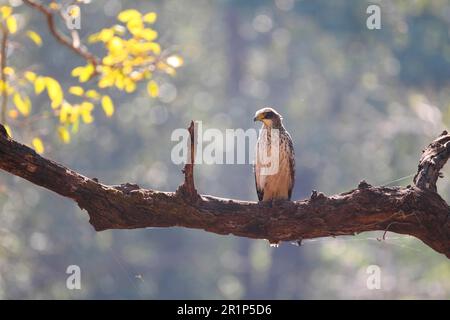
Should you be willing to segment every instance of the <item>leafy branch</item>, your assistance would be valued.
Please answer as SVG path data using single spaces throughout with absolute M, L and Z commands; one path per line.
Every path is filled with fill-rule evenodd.
M 175 70 L 183 64 L 182 58 L 177 55 L 169 55 L 167 50 L 163 50 L 157 41 L 158 32 L 152 28 L 157 18 L 156 12 L 141 13 L 134 9 L 124 10 L 117 15 L 118 23 L 88 36 L 88 42 L 92 44 L 101 43 L 104 49 L 104 56 L 96 56 L 81 42 L 77 29 L 70 30 L 71 37 L 57 27 L 57 18 L 61 17 L 66 24 L 72 19 L 79 19 L 81 12 L 78 6 L 83 1 L 77 1 L 77 6 L 65 7 L 52 1 L 48 6 L 33 0 L 24 0 L 24 4 L 44 15 L 49 31 L 58 42 L 69 49 L 85 61 L 86 65 L 77 66 L 70 73 L 78 82 L 65 90 L 60 82 L 51 76 L 39 74 L 31 69 L 19 71 L 12 67 L 6 67 L 6 53 L 2 54 L 1 86 L 2 90 L 1 115 L 0 119 L 10 134 L 23 123 L 27 122 L 27 130 L 32 131 L 30 127 L 36 119 L 40 119 L 32 109 L 31 92 L 38 95 L 46 91 L 50 102 L 51 110 L 42 112 L 57 120 L 56 131 L 61 141 L 70 144 L 72 134 L 78 133 L 81 124 L 90 124 L 94 122 L 94 110 L 97 105 L 101 106 L 106 117 L 112 117 L 115 111 L 113 99 L 103 91 L 108 88 L 113 88 L 130 94 L 134 92 L 140 83 L 147 83 L 147 92 L 152 99 L 159 96 L 159 87 L 153 76 L 159 73 L 175 76 Z M 11 35 L 17 32 L 16 14 L 10 6 L 0 6 L 2 29 L 2 48 L 5 53 Z M 30 137 L 31 143 L 39 154 L 45 151 L 43 140 L 38 136 Z M 39 34 L 29 29 L 26 34 L 36 45 L 41 46 L 42 40 Z M 97 82 L 95 86 L 86 87 L 86 83 L 95 78 Z M 11 96 L 15 107 L 8 110 L 9 96 Z M 32 123 L 24 119 L 34 119 Z
M 93 65 L 96 66 L 100 63 L 97 57 L 91 53 L 83 46 L 78 42 L 68 38 L 56 28 L 54 15 L 54 11 L 59 9 L 59 13 L 61 9 L 57 4 L 54 4 L 53 9 L 48 8 L 41 4 L 34 1 L 28 0 L 23 0 L 24 3 L 42 13 L 46 17 L 48 28 L 51 33 L 61 44 L 65 46 L 71 50 L 76 54 L 80 56 L 86 60 Z

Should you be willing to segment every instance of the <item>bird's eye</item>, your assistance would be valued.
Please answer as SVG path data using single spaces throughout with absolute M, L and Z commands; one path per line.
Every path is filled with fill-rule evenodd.
M 270 119 L 274 118 L 274 116 L 275 114 L 271 111 L 270 111 L 266 113 L 265 112 L 265 117 L 263 118 Z

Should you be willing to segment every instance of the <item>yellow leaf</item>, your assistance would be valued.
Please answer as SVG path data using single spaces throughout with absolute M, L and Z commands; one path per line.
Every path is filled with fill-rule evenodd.
M 51 107 L 54 109 L 58 108 L 62 103 L 63 101 L 63 92 L 59 82 L 54 79 L 50 77 L 45 77 L 44 79 L 46 87 L 47 87 L 47 91 L 49 98 L 51 101 Z
M 136 83 L 129 78 L 127 78 L 125 82 L 125 91 L 128 93 L 134 92 L 136 89 Z
M 84 123 L 89 124 L 93 122 L 94 120 L 94 119 L 91 113 L 89 112 L 82 111 L 81 113 L 82 119 Z
M 132 19 L 140 19 L 141 17 L 141 13 L 138 11 L 134 9 L 130 9 L 122 11 L 118 15 L 118 20 L 125 23 L 126 22 L 130 21 Z
M 158 97 L 159 93 L 159 88 L 157 83 L 153 80 L 150 80 L 147 86 L 147 91 L 150 97 L 154 97 L 152 98 Z
M 143 21 L 147 23 L 152 24 L 156 21 L 157 17 L 157 14 L 154 12 L 150 12 L 146 14 L 145 14 L 143 18 Z
M 81 82 L 85 82 L 89 80 L 94 72 L 95 70 L 93 65 L 91 64 L 89 64 L 85 66 L 80 66 L 73 69 L 71 73 L 71 75 L 75 77 L 79 77 L 79 81 Z
M 61 123 L 66 123 L 68 119 L 68 115 L 70 114 L 72 107 L 69 103 L 65 102 L 64 102 L 60 110 L 59 119 Z
M 84 69 L 84 70 L 80 76 L 79 79 L 80 82 L 84 82 L 88 81 L 91 77 L 95 70 L 93 65 L 92 64 L 88 64 Z
M 31 111 L 31 101 L 29 97 L 27 96 L 25 96 L 25 104 L 26 104 L 28 109 Z
M 157 69 L 158 69 L 165 72 L 166 73 L 172 76 L 174 76 L 177 70 L 166 63 L 161 61 L 157 63 Z
M 72 106 L 69 114 L 68 115 L 68 121 L 73 124 L 78 123 L 79 121 L 80 109 L 78 105 L 74 105 L 76 106 Z
M 38 94 L 42 93 L 42 92 L 45 88 L 45 81 L 43 77 L 37 77 L 35 82 L 34 85 L 35 89 L 35 93 Z
M 122 70 L 123 74 L 127 75 L 133 71 L 133 67 L 131 65 L 127 64 L 122 68 Z
M 78 6 L 70 6 L 68 11 L 67 13 L 69 17 L 74 18 L 79 17 L 80 13 L 80 7 Z
M 139 81 L 143 79 L 144 75 L 144 73 L 142 72 L 133 71 L 130 75 L 130 79 L 134 81 Z
M 30 30 L 26 32 L 26 34 L 36 45 L 41 46 L 42 44 L 42 40 L 39 34 L 34 31 Z
M 14 75 L 14 73 L 15 73 L 13 68 L 9 67 L 5 67 L 4 69 L 4 73 L 7 75 Z
M 105 113 L 108 117 L 111 117 L 113 115 L 114 111 L 114 106 L 112 101 L 110 97 L 106 95 L 104 95 L 101 101 L 102 107 Z
M 37 137 L 32 140 L 32 144 L 35 150 L 38 154 L 42 154 L 45 151 L 43 143 L 41 139 Z
M 118 74 L 115 79 L 115 83 L 116 87 L 120 90 L 123 90 L 125 86 L 124 76 L 122 74 Z
M 4 81 L 0 80 L 0 92 L 6 92 L 8 96 L 15 92 L 14 87 L 10 86 L 9 86 L 7 82 L 2 82 Z
M 89 34 L 88 41 L 90 43 L 94 43 L 99 41 L 100 40 L 99 37 L 99 33 L 95 33 L 90 35 Z
M 154 42 L 152 42 L 148 44 L 149 48 L 149 50 L 154 52 L 155 55 L 159 55 L 161 52 L 161 48 L 159 44 Z
M 139 36 L 144 39 L 148 41 L 152 41 L 156 39 L 158 37 L 158 33 L 155 30 L 151 29 L 145 29 L 140 32 L 139 31 Z
M 75 77 L 79 76 L 83 73 L 84 69 L 84 67 L 83 66 L 79 66 L 79 67 L 74 68 L 71 73 L 71 75 Z
M 6 20 L 6 24 L 8 31 L 12 34 L 16 33 L 17 29 L 17 22 L 14 16 L 9 16 Z
M 70 143 L 70 141 L 71 137 L 69 132 L 66 127 L 62 127 L 62 126 L 58 128 L 58 134 L 61 140 L 65 143 Z
M 127 27 L 131 34 L 132 33 L 133 35 L 137 35 L 144 29 L 144 25 L 141 19 L 139 18 L 137 19 L 133 19 L 128 21 L 127 23 Z
M 109 87 L 113 85 L 114 85 L 114 77 L 110 76 L 104 76 L 99 80 L 98 85 L 100 88 L 104 88 Z
M 0 8 L 0 13 L 2 14 L 2 18 L 4 19 L 8 18 L 11 14 L 12 12 L 12 8 L 9 6 L 3 6 L 1 7 Z
M 83 102 L 80 107 L 81 110 L 80 111 L 82 118 L 83 122 L 88 124 L 93 122 L 94 118 L 92 116 L 91 111 L 93 110 L 94 106 L 92 103 L 88 102 Z
M 90 102 L 86 101 L 84 102 L 82 102 L 80 106 L 82 110 L 88 111 L 91 112 L 94 108 L 94 104 Z
M 30 71 L 26 71 L 24 74 L 24 76 L 29 82 L 33 83 L 36 79 L 37 77 L 35 73 Z
M 49 4 L 49 8 L 51 8 L 53 10 L 59 10 L 61 6 L 57 3 L 56 2 L 52 2 Z
M 110 29 L 103 29 L 99 34 L 98 36 L 99 40 L 105 43 L 112 39 L 114 35 L 114 31 Z
M 12 132 L 10 127 L 8 126 L 10 125 L 4 125 L 6 131 L 8 135 L 8 136 L 12 138 Z
M 22 99 L 22 98 L 19 93 L 15 93 L 13 97 L 13 101 L 16 107 L 20 113 L 24 116 L 28 116 L 30 113 L 31 107 L 31 103 L 25 99 L 26 100 Z
M 117 53 L 122 51 L 123 49 L 123 41 L 121 38 L 117 37 L 113 37 L 108 43 L 107 46 L 109 51 L 110 51 L 113 53 Z
M 105 56 L 102 60 L 103 64 L 109 66 L 114 64 L 114 60 L 115 60 L 113 56 L 109 55 Z
M 86 97 L 93 99 L 97 99 L 101 96 L 100 95 L 97 91 L 91 89 L 91 90 L 86 91 Z
M 19 115 L 18 111 L 14 109 L 8 111 L 8 116 L 13 119 L 16 119 Z
M 79 126 L 80 120 L 79 122 L 79 117 L 77 117 L 77 119 L 73 122 L 72 127 L 72 133 L 77 133 L 79 130 Z
M 78 86 L 73 86 L 69 88 L 69 92 L 74 95 L 78 96 L 82 96 L 84 92 L 84 89 L 82 87 Z
M 126 28 L 124 26 L 120 25 L 116 24 L 118 25 L 114 25 L 112 28 L 116 34 L 120 35 L 124 35 L 126 32 Z
M 183 60 L 180 56 L 176 55 L 171 55 L 173 56 L 169 56 L 166 60 L 167 64 L 175 68 L 177 68 L 183 65 L 184 61 Z

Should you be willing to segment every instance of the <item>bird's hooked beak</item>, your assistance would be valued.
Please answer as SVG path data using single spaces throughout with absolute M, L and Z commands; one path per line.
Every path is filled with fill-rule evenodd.
M 255 116 L 253 120 L 254 120 L 254 122 L 258 121 L 262 121 L 264 119 L 264 115 L 262 114 L 257 114 L 259 115 Z

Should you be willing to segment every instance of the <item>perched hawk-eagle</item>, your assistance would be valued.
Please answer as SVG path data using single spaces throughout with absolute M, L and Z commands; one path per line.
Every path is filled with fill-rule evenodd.
M 263 125 L 260 131 L 256 147 L 256 152 L 254 169 L 256 186 L 257 193 L 259 201 L 282 200 L 290 200 L 295 180 L 295 155 L 292 140 L 289 134 L 283 126 L 281 116 L 278 112 L 271 108 L 264 108 L 257 111 L 253 121 L 261 121 Z M 276 153 L 277 149 L 272 144 L 278 144 L 278 157 Z

